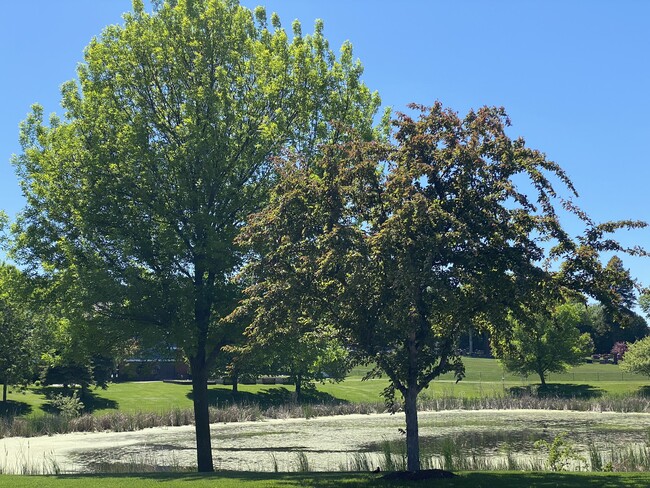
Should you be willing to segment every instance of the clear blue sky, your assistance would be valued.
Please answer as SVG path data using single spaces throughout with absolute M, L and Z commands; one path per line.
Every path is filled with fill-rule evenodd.
M 452 1 L 416 0 L 401 2 L 390 0 L 329 0 L 325 2 L 300 0 L 242 1 L 249 8 L 263 3 L 269 11 L 277 11 L 287 28 L 296 17 L 303 22 L 303 32 L 311 32 L 314 18 L 324 19 L 326 35 L 335 49 L 348 38 L 365 67 L 364 80 L 369 87 L 378 90 L 385 104 L 401 111 L 409 102 L 428 104 L 438 100 L 460 112 L 486 104 L 505 106 L 513 122 L 511 136 L 524 136 L 530 146 L 540 149 L 566 169 L 580 193 L 579 205 L 597 220 L 650 219 L 650 154 L 647 147 L 650 140 L 650 1 L 547 0 Z M 3 4 L 0 33 L 0 207 L 13 216 L 24 204 L 9 160 L 12 153 L 19 152 L 18 125 L 35 101 L 45 106 L 46 113 L 59 111 L 59 84 L 75 77 L 75 65 L 82 60 L 83 47 L 107 25 L 121 22 L 121 13 L 130 9 L 131 0 L 25 0 Z M 623 259 L 634 275 L 650 286 L 650 259 Z M 622 242 L 650 247 L 650 229 L 619 234 Z

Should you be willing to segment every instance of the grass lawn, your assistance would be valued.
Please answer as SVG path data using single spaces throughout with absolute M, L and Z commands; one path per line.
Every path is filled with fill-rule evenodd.
M 117 410 L 124 412 L 163 412 L 178 408 L 192 408 L 191 386 L 156 382 L 112 383 L 106 390 L 98 389 L 92 391 L 90 401 L 86 401 L 87 407 L 97 415 Z M 451 376 L 444 376 L 434 382 L 421 395 L 433 397 L 476 397 L 502 395 L 511 391 L 525 389 L 538 381 L 533 377 L 525 379 L 504 373 L 499 363 L 495 359 L 465 358 L 466 378 L 457 384 Z M 558 394 L 577 394 L 584 397 L 594 397 L 609 395 L 648 394 L 648 379 L 641 376 L 622 373 L 617 365 L 605 364 L 583 364 L 562 375 L 551 375 L 548 381 L 554 384 Z M 315 402 L 333 400 L 356 403 L 382 403 L 380 394 L 389 382 L 384 378 L 361 381 L 368 368 L 359 367 L 354 369 L 346 380 L 340 383 L 317 384 L 318 391 L 312 394 L 310 400 Z M 8 397 L 9 402 L 8 409 L 21 415 L 30 416 L 42 415 L 47 407 L 46 393 L 59 390 L 50 388 L 32 387 L 23 392 L 12 390 Z M 289 385 L 240 385 L 236 400 L 271 405 L 283 404 L 290 400 L 293 386 Z M 210 402 L 217 406 L 231 403 L 234 399 L 229 386 L 216 385 L 209 388 Z
M 346 487 L 415 487 L 434 486 L 438 488 L 486 488 L 490 487 L 511 488 L 530 487 L 541 488 L 570 487 L 583 488 L 646 487 L 650 485 L 650 473 L 532 473 L 512 472 L 462 473 L 454 479 L 407 482 L 390 482 L 380 479 L 377 475 L 362 473 L 292 473 L 282 474 L 237 472 L 239 473 L 216 473 L 212 475 L 186 474 L 171 474 L 112 476 L 0 476 L 0 485 L 15 488 L 114 488 L 138 487 L 147 488 L 159 487 L 170 488 L 191 486 L 195 488 L 209 487 L 234 488 L 242 486 L 254 488 L 279 487 L 312 487 L 333 488 L 341 486 Z

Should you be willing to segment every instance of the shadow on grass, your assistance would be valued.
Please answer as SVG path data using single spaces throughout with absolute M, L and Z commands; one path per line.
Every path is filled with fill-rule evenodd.
M 553 397 L 554 398 L 568 398 L 589 399 L 601 397 L 604 392 L 602 389 L 586 384 L 560 383 L 557 384 L 547 383 L 545 387 L 538 385 L 522 386 L 512 387 L 508 389 L 509 393 L 514 396 L 522 396 L 531 395 L 543 398 Z
M 32 406 L 28 404 L 28 403 L 10 400 L 5 401 L 7 402 L 0 402 L 0 417 L 10 417 L 26 415 L 32 412 Z
M 214 483 L 209 486 L 224 486 L 229 488 L 234 487 L 247 486 L 249 482 L 255 486 L 266 487 L 270 486 L 303 487 L 307 486 L 321 488 L 337 488 L 343 485 L 356 487 L 397 486 L 415 486 L 411 483 L 403 484 L 383 481 L 380 476 L 370 473 L 344 473 L 330 472 L 308 473 L 273 473 L 229 471 L 221 471 L 213 473 L 160 473 L 126 474 L 59 475 L 57 479 L 71 479 L 78 478 L 90 480 L 99 480 L 103 478 L 124 478 L 126 483 L 135 482 L 182 482 L 199 483 L 208 481 Z M 203 484 L 199 486 L 208 486 Z
M 32 391 L 36 394 L 42 395 L 50 401 L 39 408 L 47 413 L 55 414 L 59 411 L 52 405 L 51 401 L 56 395 L 71 396 L 76 392 L 80 400 L 84 406 L 83 413 L 91 413 L 97 410 L 111 409 L 116 410 L 119 408 L 119 403 L 113 400 L 98 396 L 96 392 L 92 390 L 87 390 L 82 394 L 81 390 L 76 388 L 65 388 L 58 386 L 47 386 L 43 387 L 35 388 Z
M 253 393 L 253 392 L 242 391 L 234 392 L 230 388 L 218 386 L 209 388 L 208 393 L 208 400 L 210 405 L 219 406 L 237 404 L 244 404 L 257 405 L 263 408 L 286 405 L 292 403 L 296 403 L 295 393 L 285 387 L 271 387 L 265 390 Z M 327 393 L 318 391 L 314 388 L 304 388 L 300 404 L 346 404 L 350 402 L 339 399 Z M 194 399 L 191 391 L 186 395 L 189 400 Z
M 389 481 L 382 478 L 384 474 L 323 472 L 317 473 L 266 473 L 244 472 L 221 472 L 204 474 L 194 473 L 166 473 L 110 475 L 63 475 L 56 477 L 62 479 L 83 478 L 90 482 L 104 478 L 124 478 L 125 483 L 136 482 L 187 482 L 200 484 L 207 481 L 214 484 L 209 486 L 240 487 L 252 482 L 254 486 L 271 486 L 332 488 L 341 486 L 368 487 L 410 487 L 435 486 L 441 488 L 467 488 L 499 486 L 501 488 L 517 488 L 533 486 L 537 488 L 555 488 L 559 486 L 566 488 L 609 488 L 620 487 L 627 488 L 648 486 L 650 475 L 646 473 L 563 473 L 541 472 L 482 472 L 462 473 L 452 479 L 436 479 L 435 484 L 409 481 Z
M 637 391 L 637 395 L 639 396 L 646 397 L 644 398 L 650 397 L 650 386 L 641 386 Z
M 528 473 L 498 472 L 496 473 L 466 473 L 455 479 L 453 483 L 446 484 L 440 483 L 436 485 L 442 487 L 447 486 L 457 488 L 475 486 L 498 486 L 502 488 L 534 487 L 539 488 L 553 488 L 557 487 L 572 488 L 604 488 L 627 487 L 646 487 L 650 477 L 647 472 L 639 475 L 635 473 L 582 473 L 532 472 Z M 456 481 L 463 479 L 460 483 Z

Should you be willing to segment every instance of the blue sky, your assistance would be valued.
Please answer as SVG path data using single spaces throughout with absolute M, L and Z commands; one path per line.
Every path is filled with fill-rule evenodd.
M 379 91 L 385 105 L 401 110 L 410 102 L 430 104 L 438 100 L 460 112 L 483 105 L 505 106 L 512 120 L 511 136 L 524 136 L 530 146 L 540 149 L 567 171 L 580 193 L 579 205 L 598 221 L 624 219 L 649 219 L 650 193 L 646 189 L 650 180 L 650 154 L 646 148 L 650 139 L 650 28 L 650 1 L 549 0 L 448 1 L 330 0 L 324 2 L 300 0 L 241 1 L 249 8 L 261 4 L 278 13 L 287 28 L 296 17 L 303 23 L 303 32 L 310 32 L 316 17 L 325 21 L 325 33 L 335 50 L 348 38 L 365 67 L 364 80 L 368 86 Z M 131 8 L 130 0 L 68 0 L 57 2 L 28 0 L 5 3 L 0 21 L 0 97 L 0 207 L 12 216 L 24 205 L 9 159 L 18 150 L 18 125 L 34 102 L 44 105 L 46 113 L 59 112 L 59 84 L 75 77 L 75 65 L 82 60 L 83 47 L 107 25 L 121 22 L 121 13 Z M 645 284 L 650 286 L 650 259 L 623 258 L 626 265 Z M 650 249 L 650 229 L 618 234 L 625 244 L 640 244 Z

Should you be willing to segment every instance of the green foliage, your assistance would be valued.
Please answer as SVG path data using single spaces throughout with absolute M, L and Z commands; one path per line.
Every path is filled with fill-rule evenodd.
M 640 307 L 646 315 L 646 316 L 650 316 L 650 292 L 646 290 L 639 298 L 639 305 Z
M 109 26 L 87 46 L 77 79 L 62 85 L 63 118 L 54 116 L 45 124 L 42 107 L 36 105 L 21 126 L 20 141 L 24 152 L 13 159 L 28 204 L 16 226 L 15 257 L 50 276 L 68 299 L 66 316 L 74 327 L 90 331 L 85 336 L 122 345 L 134 336 L 138 341 L 174 344 L 182 349 L 191 367 L 196 392 L 199 469 L 212 470 L 205 384 L 209 369 L 224 346 L 232 340 L 234 324 L 226 318 L 235 306 L 239 291 L 231 279 L 245 258 L 245 250 L 233 242 L 247 216 L 264 206 L 270 185 L 275 181 L 273 159 L 289 149 L 311 154 L 321 143 L 343 141 L 349 136 L 331 121 L 355 128 L 366 140 L 377 136 L 372 119 L 381 101 L 361 81 L 362 65 L 354 59 L 351 44 L 345 43 L 338 58 L 329 47 L 320 21 L 311 35 L 303 35 L 297 23 L 291 40 L 275 15 L 270 27 L 261 8 L 254 14 L 233 0 L 160 1 L 150 15 L 136 2 L 133 12 L 124 16 L 124 25 Z
M 439 103 L 430 108 L 412 105 L 418 116 L 417 120 L 401 113 L 395 121 L 394 146 L 356 140 L 345 144 L 325 145 L 315 154 L 295 154 L 285 158 L 269 206 L 250 220 L 239 241 L 257 251 L 247 268 L 247 309 L 256 324 L 266 321 L 268 315 L 283 317 L 288 313 L 307 314 L 313 323 L 335 324 L 350 349 L 361 358 L 374 363 L 391 381 L 386 393 L 401 392 L 406 412 L 410 470 L 417 470 L 417 424 L 415 413 L 417 395 L 436 377 L 452 371 L 459 380 L 465 375 L 458 351 L 458 339 L 471 323 L 478 328 L 509 329 L 508 312 L 527 302 L 540 287 L 557 298 L 563 286 L 594 295 L 614 306 L 618 296 L 612 281 L 599 260 L 599 251 L 621 248 L 615 241 L 602 239 L 604 235 L 619 228 L 644 226 L 639 222 L 620 222 L 595 225 L 578 209 L 566 204 L 587 226 L 586 235 L 574 242 L 564 231 L 554 210 L 556 190 L 547 175 L 551 174 L 572 193 L 574 187 L 562 169 L 538 151 L 526 147 L 523 139 L 511 140 L 505 132 L 509 121 L 503 109 L 485 107 L 462 118 Z M 544 263 L 545 256 L 563 261 L 560 272 L 551 272 Z M 528 177 L 531 187 L 530 195 L 524 195 L 513 180 Z M 557 243 L 549 254 L 542 243 L 551 240 Z
M 350 367 L 349 352 L 340 343 L 333 328 L 320 324 L 314 328 L 309 320 L 299 320 L 289 323 L 268 323 L 261 327 L 259 323 L 249 329 L 247 333 L 250 339 L 244 352 L 254 356 L 265 365 L 260 369 L 268 374 L 281 374 L 288 375 L 296 386 L 297 401 L 301 401 L 302 388 L 313 388 L 313 381 L 343 381 Z
M 8 230 L 9 218 L 7 214 L 2 210 L 0 210 L 0 249 L 5 249 L 7 242 L 7 236 L 6 234 Z
M 566 439 L 566 433 L 564 432 L 555 436 L 552 442 L 544 440 L 539 440 L 535 442 L 535 447 L 539 449 L 544 449 L 548 451 L 548 457 L 546 463 L 548 468 L 552 471 L 565 471 L 572 463 L 585 463 L 586 459 L 580 454 L 573 443 Z
M 565 303 L 555 307 L 548 316 L 543 312 L 536 313 L 531 311 L 527 315 L 515 318 L 512 314 L 509 319 L 513 324 L 507 337 L 494 340 L 494 350 L 507 370 L 526 376 L 532 373 L 539 375 L 543 386 L 548 373 L 561 373 L 580 363 L 584 357 L 590 355 L 594 346 L 588 333 L 581 334 L 577 327 L 580 320 L 580 305 L 576 303 Z
M 50 401 L 50 405 L 56 411 L 65 417 L 78 417 L 82 412 L 84 408 L 84 403 L 79 398 L 76 391 L 71 394 L 73 395 L 57 394 L 53 395 Z
M 33 309 L 31 300 L 32 288 L 30 281 L 20 270 L 13 266 L 0 262 L 0 383 L 5 385 L 31 382 L 37 374 L 43 345 L 43 333 L 42 324 Z
M 623 359 L 620 364 L 621 369 L 627 372 L 641 374 L 650 376 L 650 337 L 647 337 L 628 345 L 628 348 Z
M 607 354 L 611 352 L 613 346 L 618 342 L 634 342 L 650 334 L 650 330 L 644 318 L 637 314 L 631 311 L 622 313 L 614 314 L 604 306 L 600 304 L 590 304 L 581 310 L 581 320 L 578 326 L 581 332 L 585 332 L 590 334 L 594 342 L 594 352 L 600 354 Z M 643 301 L 643 296 L 640 296 L 639 303 L 642 307 Z

